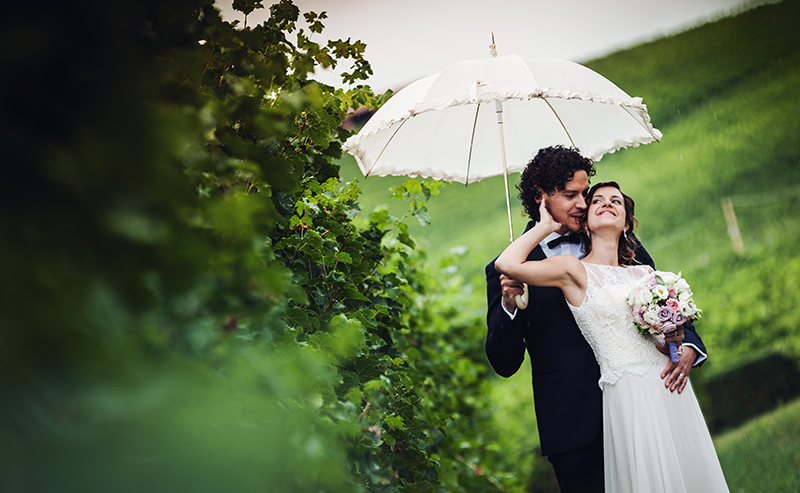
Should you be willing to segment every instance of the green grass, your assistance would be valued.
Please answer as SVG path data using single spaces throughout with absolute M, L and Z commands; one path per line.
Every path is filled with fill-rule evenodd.
M 761 416 L 736 429 L 715 438 L 715 446 L 731 493 L 786 492 L 795 492 L 800 490 L 800 415 L 800 400 L 796 400 L 772 412 Z

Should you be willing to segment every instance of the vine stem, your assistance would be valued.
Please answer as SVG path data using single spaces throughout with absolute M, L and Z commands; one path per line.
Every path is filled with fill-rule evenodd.
M 399 228 L 399 225 L 405 221 L 409 217 L 412 206 L 412 204 L 416 202 L 416 197 L 422 192 L 417 192 L 412 199 L 403 199 L 407 204 L 407 208 L 405 213 L 403 217 L 399 219 L 393 230 L 392 230 L 390 234 L 390 238 L 394 237 L 395 234 Z
M 359 420 L 364 417 L 369 413 L 371 406 L 371 401 L 367 401 L 366 405 L 365 406 L 362 411 L 357 418 L 357 420 Z
M 211 54 L 207 63 L 203 70 L 201 75 L 204 75 L 211 65 L 213 61 L 213 56 L 215 53 L 216 49 L 216 45 L 212 45 L 212 49 Z
M 456 455 L 455 459 L 471 468 L 476 475 L 481 475 L 482 468 L 478 465 L 473 463 L 460 455 Z M 487 478 L 492 485 L 493 485 L 499 490 L 505 493 L 510 493 L 508 489 L 503 486 L 494 476 L 490 476 Z

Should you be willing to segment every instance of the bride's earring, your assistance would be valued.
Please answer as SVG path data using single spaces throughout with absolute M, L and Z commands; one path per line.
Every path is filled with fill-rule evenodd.
M 627 230 L 624 230 L 623 234 L 624 234 L 625 241 L 628 241 Z

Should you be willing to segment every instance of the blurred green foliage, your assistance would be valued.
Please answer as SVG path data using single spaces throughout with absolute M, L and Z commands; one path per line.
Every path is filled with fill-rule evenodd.
M 4 9 L 0 34 L 6 48 L 0 56 L 8 76 L 0 80 L 6 192 L 0 196 L 0 270 L 4 278 L 0 300 L 0 437 L 0 490 L 7 491 L 493 491 L 512 467 L 496 449 L 482 350 L 481 307 L 469 304 L 469 286 L 453 274 L 445 283 L 415 247 L 404 218 L 430 221 L 424 202 L 438 192 L 439 183 L 404 182 L 391 192 L 406 205 L 399 218 L 382 209 L 358 220 L 358 182 L 340 183 L 337 161 L 349 132 L 339 127 L 350 109 L 378 107 L 387 97 L 355 83 L 371 73 L 361 41 L 339 40 L 318 43 L 311 38 L 322 31 L 326 13 L 303 13 L 309 32 L 297 27 L 301 12 L 288 0 L 271 5 L 269 19 L 256 27 L 223 22 L 210 0 L 101 2 L 86 0 L 43 7 L 19 4 Z M 343 77 L 351 89 L 337 90 L 310 80 L 314 68 L 350 63 Z M 236 1 L 234 7 L 246 15 L 262 4 Z
M 800 371 L 797 360 L 775 351 L 755 351 L 745 357 L 738 359 L 735 365 L 726 367 L 724 371 L 703 371 L 701 379 L 694 379 L 694 389 L 700 396 L 705 418 L 710 431 L 715 434 L 734 428 L 753 418 L 773 409 L 800 396 Z

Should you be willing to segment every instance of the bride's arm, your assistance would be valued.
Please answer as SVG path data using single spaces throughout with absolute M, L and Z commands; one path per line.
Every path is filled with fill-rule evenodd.
M 504 252 L 496 261 L 495 268 L 500 272 L 508 276 L 534 286 L 547 287 L 558 287 L 563 291 L 568 301 L 576 306 L 580 305 L 584 295 L 586 280 L 585 270 L 577 257 L 570 255 L 561 255 L 537 261 L 523 261 L 519 263 L 510 259 L 503 259 Z
M 545 238 L 550 234 L 558 229 L 557 227 L 552 227 L 547 223 L 541 221 L 534 226 L 508 246 L 495 261 L 495 268 L 501 273 L 507 276 L 520 281 L 529 282 L 528 280 L 517 276 L 521 267 L 525 263 L 530 252 Z
M 498 258 L 495 262 L 495 267 L 497 271 L 509 277 L 535 286 L 558 287 L 564 290 L 582 284 L 578 280 L 581 274 L 585 272 L 577 257 L 569 255 L 556 256 L 539 261 L 527 261 L 527 256 L 542 240 L 550 234 L 560 229 L 561 224 L 554 221 L 545 206 L 545 198 L 540 205 L 540 221 L 536 225 L 510 245 Z

